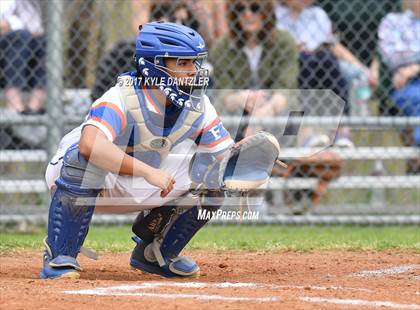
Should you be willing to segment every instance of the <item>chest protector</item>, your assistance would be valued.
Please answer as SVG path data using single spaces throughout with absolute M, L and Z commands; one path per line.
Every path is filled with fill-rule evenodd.
M 176 122 L 167 135 L 164 135 L 164 128 L 153 123 L 145 101 L 139 92 L 144 91 L 136 84 L 136 80 L 130 76 L 119 76 L 119 90 L 127 111 L 135 121 L 135 125 L 138 131 L 139 137 L 135 144 L 126 148 L 125 152 L 129 154 L 139 154 L 140 156 L 132 155 L 153 167 L 158 168 L 168 155 L 171 150 L 175 145 L 180 143 L 188 138 L 194 133 L 200 129 L 204 118 L 204 104 L 200 104 L 199 108 L 195 109 L 190 109 L 184 108 L 180 114 Z M 148 154 L 149 156 L 142 156 Z

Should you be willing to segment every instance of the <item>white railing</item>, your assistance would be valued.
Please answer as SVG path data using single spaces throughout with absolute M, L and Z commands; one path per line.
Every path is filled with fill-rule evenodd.
M 382 175 L 380 176 L 342 176 L 328 184 L 328 189 L 332 190 L 363 189 L 405 189 L 418 190 L 420 186 L 420 176 L 398 175 Z M 312 125 L 320 127 L 326 127 L 337 124 L 372 130 L 377 129 L 400 129 L 410 126 L 420 126 L 420 118 L 408 117 L 372 117 L 305 117 L 305 125 Z M 379 217 L 369 218 L 364 215 L 360 216 L 342 217 L 338 213 L 330 216 L 316 216 L 296 217 L 284 215 L 264 217 L 263 223 L 286 223 L 290 224 L 317 223 L 338 223 L 377 224 L 398 223 L 402 224 L 413 223 L 420 223 L 420 218 L 403 216 L 399 218 L 394 214 L 390 217 Z M 330 148 L 345 160 L 390 160 L 397 161 L 420 158 L 420 149 L 416 147 L 380 146 L 371 147 L 339 148 Z M 47 189 L 44 179 L 5 179 L 0 176 L 0 194 L 28 194 L 32 193 L 47 194 Z M 50 159 L 47 150 L 0 150 L 0 164 L 5 165 L 12 163 L 45 163 Z M 253 118 L 244 118 L 236 116 L 223 116 L 223 121 L 226 126 L 233 126 L 237 127 L 238 123 L 245 122 L 249 124 L 261 124 L 268 127 L 283 126 L 287 124 L 301 124 L 302 119 L 298 117 L 268 117 L 263 119 Z M 269 183 L 266 190 L 284 190 L 309 189 L 314 188 L 318 180 L 314 178 L 279 178 L 273 177 Z M 1 112 L 0 117 L 0 124 L 23 125 L 27 124 L 48 126 L 49 115 L 35 116 L 23 116 Z M 295 147 L 281 149 L 281 159 L 288 160 L 305 157 L 321 150 Z M 68 89 L 63 92 L 62 101 L 68 102 L 78 98 L 79 104 L 88 103 L 90 92 L 86 89 Z M 82 116 L 71 116 L 65 115 L 65 123 L 70 126 L 81 124 Z M 10 215 L 8 220 L 16 220 L 22 217 Z M 0 223 L 7 219 L 0 214 Z M 108 221 L 107 216 L 102 217 L 104 223 Z

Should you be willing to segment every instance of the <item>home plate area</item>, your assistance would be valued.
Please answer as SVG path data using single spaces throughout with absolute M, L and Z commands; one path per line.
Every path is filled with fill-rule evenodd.
M 307 295 L 295 296 L 295 301 L 317 304 L 343 306 L 376 307 L 402 309 L 420 309 L 420 305 L 414 304 L 404 304 L 387 301 L 355 299 L 344 299 L 327 297 L 315 296 L 323 291 L 348 292 L 353 292 L 373 293 L 373 290 L 365 288 L 339 287 L 335 286 L 310 286 L 288 285 L 272 285 L 253 283 L 239 283 L 224 282 L 216 283 L 194 282 L 162 282 L 144 282 L 134 285 L 124 285 L 105 287 L 100 287 L 92 289 L 70 290 L 62 291 L 66 294 L 83 295 L 114 296 L 133 296 L 143 298 L 166 299 L 190 299 L 200 301 L 212 301 L 258 303 L 274 303 L 287 300 L 291 301 L 290 295 L 287 297 L 287 291 L 300 291 Z M 308 295 L 311 290 L 315 294 Z
M 335 251 L 258 251 L 252 252 L 220 250 L 188 250 L 185 254 L 195 258 L 200 266 L 201 274 L 198 278 L 178 279 L 168 279 L 131 269 L 128 264 L 130 253 L 106 253 L 96 262 L 81 256 L 80 261 L 83 268 L 79 279 L 42 280 L 38 278 L 40 267 L 40 256 L 38 252 L 25 251 L 0 255 L 0 309 L 143 309 L 147 310 L 188 309 L 212 310 L 217 309 L 391 309 L 420 309 L 420 254 L 415 252 Z

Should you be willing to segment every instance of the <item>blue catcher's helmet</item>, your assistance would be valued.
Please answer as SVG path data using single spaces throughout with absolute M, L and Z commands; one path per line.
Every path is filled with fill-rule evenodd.
M 188 59 L 193 59 L 195 63 L 197 72 L 196 77 L 201 76 L 206 76 L 205 70 L 201 68 L 202 63 L 207 55 L 207 49 L 204 41 L 200 34 L 194 30 L 188 27 L 174 23 L 164 22 L 151 22 L 139 27 L 139 33 L 136 39 L 136 47 L 134 56 L 138 73 L 145 78 L 155 77 L 159 79 L 159 89 L 163 92 L 170 101 L 178 107 L 189 106 L 202 95 L 194 97 L 192 88 L 188 91 L 175 83 L 169 83 L 171 77 L 165 66 L 165 58 Z

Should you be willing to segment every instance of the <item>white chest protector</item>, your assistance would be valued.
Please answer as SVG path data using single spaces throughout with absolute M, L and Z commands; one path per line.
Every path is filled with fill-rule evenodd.
M 195 110 L 191 109 L 184 109 L 179 116 L 172 130 L 167 136 L 163 136 L 163 128 L 158 127 L 150 121 L 150 115 L 145 102 L 139 99 L 134 84 L 136 80 L 129 76 L 120 76 L 118 88 L 122 99 L 126 107 L 127 113 L 130 113 L 136 124 L 134 125 L 138 128 L 139 138 L 137 144 L 125 148 L 125 153 L 144 152 L 151 152 L 158 153 L 160 157 L 159 163 L 155 163 L 145 162 L 154 166 L 160 166 L 161 163 L 168 155 L 173 146 L 181 142 L 189 137 L 198 130 L 200 129 L 204 118 L 204 104 L 200 104 L 200 109 Z M 153 127 L 156 129 L 154 133 L 148 128 Z

